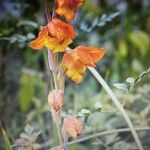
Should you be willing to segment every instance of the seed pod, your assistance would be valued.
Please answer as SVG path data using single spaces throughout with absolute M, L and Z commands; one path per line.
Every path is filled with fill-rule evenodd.
M 75 138 L 78 136 L 76 135 L 79 135 L 83 129 L 83 126 L 80 120 L 72 116 L 68 116 L 64 118 L 62 132 L 63 130 L 63 134 L 65 130 L 70 136 L 71 136 Z
M 53 90 L 53 91 L 49 93 L 48 98 L 48 105 L 57 112 L 58 111 L 61 109 L 64 103 L 64 92 L 61 90 Z

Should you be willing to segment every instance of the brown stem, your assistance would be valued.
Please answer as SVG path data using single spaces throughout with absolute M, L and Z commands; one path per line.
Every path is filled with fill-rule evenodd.
M 52 19 L 52 18 L 50 14 L 50 12 L 48 8 L 48 0 L 45 0 L 45 12 L 47 20 L 49 23 Z
M 61 69 L 57 66 L 59 65 L 58 63 L 58 59 L 57 54 L 53 53 L 49 48 L 48 51 L 48 62 L 50 71 L 52 71 L 54 82 L 55 87 L 56 91 L 58 89 L 63 89 L 64 92 L 64 78 L 63 76 L 59 76 L 59 73 L 61 73 Z M 60 121 L 55 121 L 55 118 L 53 117 L 53 120 L 56 125 L 59 139 L 60 144 L 60 148 L 63 145 L 63 141 L 61 131 L 62 126 L 61 119 L 61 111 L 59 115 L 59 117 L 58 115 Z M 45 13 L 47 18 L 47 22 L 49 23 L 55 15 L 55 6 L 54 7 L 52 16 L 51 17 L 50 12 L 48 8 L 48 0 L 46 0 L 45 3 Z M 54 114 L 52 114 L 52 116 L 56 115 Z M 55 5 L 55 3 L 53 4 Z M 55 113 L 54 111 L 53 113 Z
M 54 72 L 55 68 L 56 68 L 55 61 L 55 57 L 53 52 L 49 49 L 48 50 L 48 62 L 50 71 Z

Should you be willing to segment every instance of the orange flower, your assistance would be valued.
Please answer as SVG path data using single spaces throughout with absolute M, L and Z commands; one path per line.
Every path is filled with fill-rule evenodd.
M 64 118 L 63 125 L 63 131 L 65 131 L 71 136 L 75 138 L 78 136 L 76 135 L 79 135 L 83 129 L 83 126 L 80 120 L 72 116 L 68 116 Z
M 65 18 L 69 21 L 73 20 L 75 16 L 76 12 L 81 5 L 83 4 L 83 0 L 56 0 L 56 8 L 57 6 L 56 11 L 56 13 L 59 15 L 65 16 Z
M 70 50 L 65 53 L 63 57 L 61 65 L 67 77 L 71 78 L 76 84 L 81 83 L 83 79 L 83 75 L 85 71 L 87 66 L 95 67 L 95 63 L 97 62 L 103 57 L 105 50 L 104 48 L 89 47 L 83 46 L 79 46 L 74 49 L 75 50 Z
M 53 19 L 52 21 L 48 23 L 48 25 L 43 28 L 39 33 L 38 37 L 34 40 L 30 44 L 32 48 L 37 49 L 42 49 L 44 46 L 50 49 L 54 52 L 64 52 L 67 46 L 71 43 L 75 36 L 75 32 L 73 28 L 70 24 L 64 22 L 58 19 Z

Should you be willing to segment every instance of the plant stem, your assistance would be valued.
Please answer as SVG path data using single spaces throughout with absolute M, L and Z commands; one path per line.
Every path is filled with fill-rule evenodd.
M 91 135 L 81 138 L 78 139 L 67 143 L 67 145 L 70 145 L 80 143 L 91 139 L 96 137 L 103 136 L 111 134 L 118 133 L 131 132 L 131 129 L 129 128 L 121 128 L 123 129 L 118 129 L 107 131 L 106 131 L 95 133 Z M 139 131 L 150 130 L 150 127 L 145 127 L 141 128 L 135 128 L 136 131 Z M 50 150 L 55 150 L 59 147 L 57 146 L 55 147 L 48 149 Z M 47 146 L 49 146 L 48 143 Z
M 52 71 L 53 77 L 55 87 L 56 91 L 58 89 L 57 78 L 57 74 L 56 70 L 57 62 L 55 55 L 48 49 L 48 62 L 49 70 Z M 61 130 L 61 124 L 58 123 L 60 122 L 55 122 L 54 120 L 57 130 L 57 132 L 59 140 L 60 145 L 62 145 L 63 139 L 62 141 Z M 61 120 L 61 113 L 59 117 L 60 117 Z
M 61 126 L 60 126 L 57 124 L 56 124 L 58 136 L 60 145 L 64 144 L 63 143 L 61 133 Z
M 123 107 L 119 101 L 116 97 L 115 95 L 105 81 L 97 71 L 95 68 L 88 67 L 88 68 L 90 71 L 94 76 L 97 80 L 102 86 L 106 91 L 117 107 L 121 112 L 129 127 L 131 131 L 137 145 L 139 149 L 139 150 L 143 150 L 143 148 L 139 138 L 130 119 L 128 115 Z

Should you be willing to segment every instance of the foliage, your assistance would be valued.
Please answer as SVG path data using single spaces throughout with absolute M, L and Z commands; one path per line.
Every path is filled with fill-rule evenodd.
M 47 97 L 48 91 L 53 85 L 47 74 L 49 70 L 47 68 L 44 53 L 35 53 L 29 46 L 29 41 L 36 36 L 41 25 L 45 25 L 45 21 L 43 12 L 44 8 L 43 0 L 30 1 L 2 0 L 0 8 L 0 45 L 0 109 L 0 119 L 2 123 L 4 135 L 0 134 L 0 149 L 6 149 L 8 145 L 3 142 L 5 140 L 13 145 L 23 130 L 25 125 L 29 123 L 38 131 L 42 131 L 37 140 L 39 149 L 48 149 L 54 146 L 58 143 L 53 123 L 47 105 Z M 150 122 L 149 113 L 150 115 L 150 105 L 149 101 L 150 97 L 149 62 L 150 53 L 149 36 L 149 0 L 126 1 L 108 0 L 101 1 L 97 0 L 92 1 L 88 0 L 81 9 L 76 19 L 73 23 L 78 31 L 79 36 L 71 46 L 84 44 L 107 48 L 104 60 L 96 68 L 104 77 L 107 82 L 111 85 L 117 97 L 123 104 L 135 126 L 140 127 L 149 126 Z M 65 95 L 67 102 L 63 111 L 64 116 L 70 114 L 81 118 L 85 125 L 85 129 L 80 138 L 99 132 L 127 127 L 126 123 L 108 96 L 88 71 L 84 76 L 84 81 L 79 86 L 74 84 L 67 78 L 66 91 Z M 68 145 L 69 149 L 107 149 L 130 149 L 136 149 L 133 138 L 129 132 L 122 133 L 118 133 L 93 138 L 78 144 Z M 150 131 L 140 131 L 139 135 L 145 150 L 148 150 L 150 146 L 148 139 L 150 136 Z M 49 80 L 51 84 L 49 86 Z

